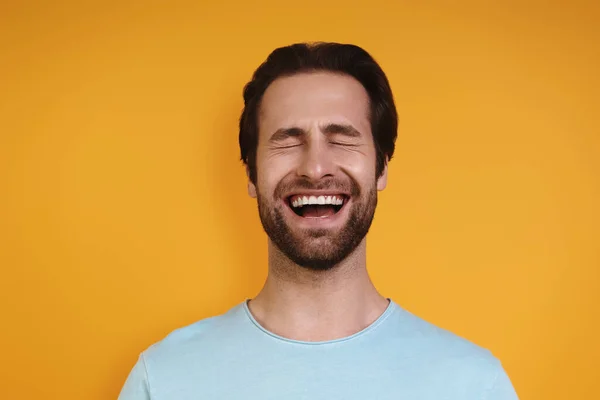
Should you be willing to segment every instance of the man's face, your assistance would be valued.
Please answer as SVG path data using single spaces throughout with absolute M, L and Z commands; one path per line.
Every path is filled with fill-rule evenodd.
M 369 97 L 363 86 L 351 76 L 321 72 L 317 73 L 304 73 L 278 79 L 269 86 L 263 97 L 259 114 L 259 136 L 256 160 L 257 176 L 256 185 L 249 183 L 249 195 L 257 197 L 260 219 L 270 240 L 291 260 L 304 267 L 317 270 L 329 269 L 347 257 L 363 240 L 371 224 L 377 202 L 377 191 L 385 188 L 387 177 L 387 164 L 381 176 L 376 178 L 376 156 L 369 118 Z

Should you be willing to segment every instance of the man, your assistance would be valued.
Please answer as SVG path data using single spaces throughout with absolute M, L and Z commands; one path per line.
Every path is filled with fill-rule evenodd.
M 356 46 L 331 43 L 293 45 L 274 50 L 254 74 L 244 90 L 245 105 L 240 122 L 239 142 L 248 177 L 248 193 L 257 199 L 260 218 L 268 237 L 269 273 L 264 287 L 254 299 L 245 301 L 225 313 L 178 330 L 143 352 L 121 391 L 120 400 L 265 399 L 387 399 L 510 400 L 518 398 L 499 361 L 490 352 L 414 316 L 377 292 L 366 271 L 366 235 L 373 219 L 379 190 L 384 190 L 397 132 L 397 115 L 391 90 L 385 74 L 367 52 Z

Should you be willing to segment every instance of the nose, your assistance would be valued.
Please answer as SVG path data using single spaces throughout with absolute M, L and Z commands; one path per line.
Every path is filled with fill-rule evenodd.
M 335 163 L 334 165 L 333 154 L 329 151 L 327 143 L 323 138 L 311 138 L 303 147 L 303 152 L 297 172 L 299 176 L 305 177 L 313 181 L 317 181 L 328 176 L 333 176 Z

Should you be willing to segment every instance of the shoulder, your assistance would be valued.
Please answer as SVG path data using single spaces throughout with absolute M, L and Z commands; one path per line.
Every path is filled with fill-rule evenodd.
M 396 305 L 395 309 L 386 322 L 385 327 L 379 334 L 380 341 L 383 345 L 378 344 L 379 349 L 384 355 L 388 369 L 410 371 L 415 380 L 426 381 L 430 387 L 444 388 L 450 392 L 463 394 L 459 398 L 506 399 L 518 399 L 500 360 L 488 349 L 468 339 L 424 319 Z
M 409 357 L 426 360 L 440 366 L 445 365 L 451 368 L 472 369 L 482 372 L 497 372 L 501 362 L 486 348 L 449 330 L 443 328 L 396 305 L 396 309 L 387 333 L 390 341 Z
M 240 325 L 244 320 L 240 317 L 244 312 L 241 304 L 234 307 L 222 314 L 205 318 L 186 326 L 174 330 L 161 340 L 151 345 L 141 353 L 146 363 L 152 363 L 158 361 L 165 362 L 177 360 L 185 357 L 190 354 L 203 353 L 208 353 L 214 347 L 216 343 L 224 340 L 240 331 L 236 325 Z

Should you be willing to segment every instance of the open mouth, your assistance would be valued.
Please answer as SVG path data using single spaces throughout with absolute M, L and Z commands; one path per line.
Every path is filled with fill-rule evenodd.
M 313 195 L 295 195 L 288 197 L 287 202 L 294 213 L 301 217 L 308 218 L 326 218 L 337 214 L 344 206 L 348 200 L 347 196 L 340 194 L 334 195 L 321 195 L 317 196 Z

